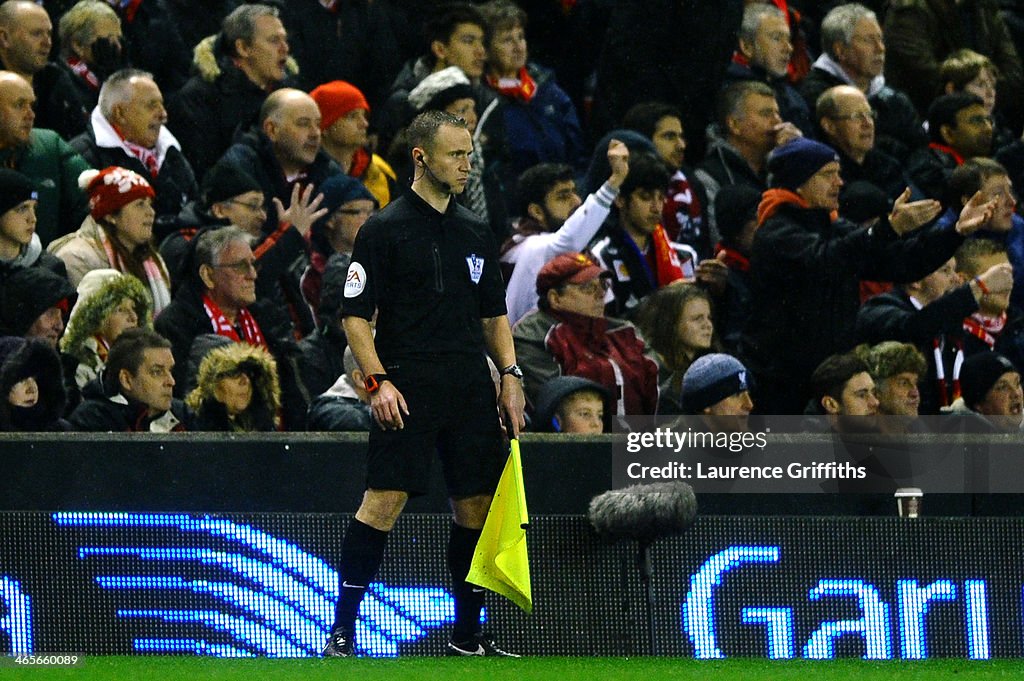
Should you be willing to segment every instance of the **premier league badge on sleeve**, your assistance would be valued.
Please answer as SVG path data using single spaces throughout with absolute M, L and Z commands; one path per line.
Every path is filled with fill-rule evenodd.
M 478 284 L 482 276 L 485 259 L 475 254 L 472 254 L 466 257 L 470 277 L 474 284 Z

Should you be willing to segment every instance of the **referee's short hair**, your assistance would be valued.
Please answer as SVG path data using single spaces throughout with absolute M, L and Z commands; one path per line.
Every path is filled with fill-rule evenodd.
M 409 152 L 416 148 L 431 148 L 438 131 L 441 127 L 448 126 L 469 130 L 465 120 L 444 111 L 430 110 L 416 116 L 407 128 L 407 136 Z

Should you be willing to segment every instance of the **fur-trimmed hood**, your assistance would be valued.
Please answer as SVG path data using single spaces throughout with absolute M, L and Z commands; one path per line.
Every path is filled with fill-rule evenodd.
M 193 51 L 193 66 L 202 79 L 212 83 L 222 74 L 227 66 L 231 64 L 231 57 L 224 51 L 222 34 L 218 33 L 205 38 L 197 44 Z M 285 71 L 288 76 L 294 76 L 298 74 L 299 68 L 297 61 L 290 55 L 285 65 Z
M 111 269 L 90 271 L 79 284 L 78 291 L 79 298 L 71 312 L 66 331 L 60 342 L 60 350 L 84 362 L 94 353 L 87 343 L 98 331 L 105 318 L 126 298 L 133 301 L 139 327 L 152 328 L 152 300 L 148 288 L 137 278 Z
M 248 429 L 259 429 L 259 424 L 268 424 L 275 428 L 278 420 L 276 416 L 281 404 L 281 395 L 275 359 L 265 349 L 245 343 L 232 342 L 214 348 L 207 353 L 199 366 L 195 389 L 186 397 L 186 403 L 201 417 L 223 414 L 223 409 L 214 397 L 215 387 L 220 378 L 245 371 L 249 376 L 253 387 L 253 397 L 248 410 L 241 415 L 244 425 L 256 426 Z
M 2 358 L 0 362 L 0 394 L 3 398 L 0 402 L 0 430 L 28 432 L 68 430 L 68 425 L 62 418 L 67 398 L 60 359 L 56 351 L 45 341 L 34 339 L 26 340 L 19 337 L 5 337 L 0 340 Z M 11 407 L 6 398 L 12 387 L 19 382 L 31 377 L 35 379 L 39 392 L 38 402 L 33 407 L 25 408 Z

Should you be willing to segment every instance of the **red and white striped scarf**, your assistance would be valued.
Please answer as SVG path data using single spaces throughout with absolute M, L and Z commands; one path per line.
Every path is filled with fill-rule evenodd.
M 239 310 L 237 318 L 238 326 L 232 325 L 221 310 L 208 295 L 204 294 L 203 299 L 204 308 L 211 322 L 215 334 L 230 338 L 237 342 L 245 342 L 251 345 L 267 348 L 267 344 L 255 319 L 244 307 Z
M 996 340 L 1003 330 L 1006 324 L 1007 318 L 1006 311 L 997 316 L 991 316 L 980 313 L 976 313 L 964 319 L 963 328 L 965 332 L 981 340 L 987 344 L 990 349 L 994 349 Z
M 153 256 L 144 259 L 141 264 L 147 278 L 142 282 L 148 284 L 154 305 L 154 315 L 158 314 L 171 303 L 170 280 L 164 268 Z M 116 251 L 108 233 L 105 229 L 100 228 L 101 241 L 111 268 L 115 269 L 123 273 L 135 276 L 129 269 L 123 259 Z
M 89 86 L 91 90 L 98 92 L 101 88 L 101 84 L 97 76 L 91 70 L 85 62 L 74 56 L 69 56 L 66 61 L 70 69 Z

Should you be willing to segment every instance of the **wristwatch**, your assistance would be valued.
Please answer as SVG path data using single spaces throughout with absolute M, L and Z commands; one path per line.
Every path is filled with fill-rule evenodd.
M 524 376 L 523 372 L 520 367 L 516 364 L 512 364 L 505 368 L 500 371 L 501 376 L 509 375 L 521 380 L 522 380 Z
M 389 380 L 388 375 L 383 373 L 379 373 L 377 374 L 370 374 L 364 378 L 364 387 L 369 394 L 373 394 L 379 390 L 383 382 Z

